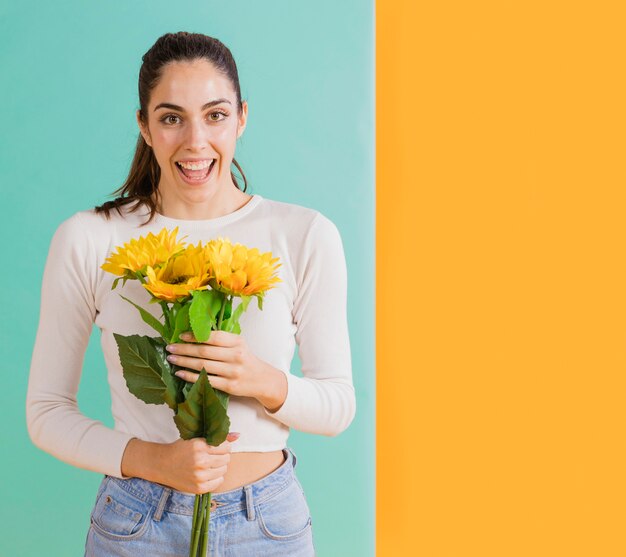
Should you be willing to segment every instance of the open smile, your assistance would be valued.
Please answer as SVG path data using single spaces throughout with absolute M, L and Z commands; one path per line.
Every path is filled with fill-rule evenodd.
M 205 183 L 209 178 L 215 165 L 216 159 L 207 159 L 200 161 L 176 161 L 175 165 L 180 176 L 186 183 L 194 185 Z

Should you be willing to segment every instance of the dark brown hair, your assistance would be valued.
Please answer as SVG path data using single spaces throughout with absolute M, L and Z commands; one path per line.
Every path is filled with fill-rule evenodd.
M 192 61 L 203 58 L 213 64 L 215 68 L 229 79 L 237 97 L 237 109 L 240 116 L 242 112 L 241 94 L 237 67 L 230 50 L 218 39 L 203 34 L 183 32 L 163 34 L 142 57 L 142 63 L 139 73 L 138 88 L 140 109 L 140 117 L 147 125 L 148 117 L 148 107 L 152 91 L 157 84 L 167 63 L 175 61 Z M 146 142 L 139 132 L 134 155 L 128 175 L 123 185 L 111 194 L 118 197 L 93 208 L 96 213 L 104 213 L 107 219 L 110 218 L 110 211 L 115 208 L 121 216 L 120 206 L 135 203 L 129 211 L 134 212 L 143 204 L 149 207 L 150 215 L 145 224 L 150 223 L 157 211 L 156 204 L 152 196 L 158 186 L 160 175 L 160 168 L 151 147 Z M 247 180 L 238 162 L 233 158 L 233 163 L 239 171 L 244 181 L 244 193 L 247 187 Z M 237 179 L 231 169 L 231 177 L 235 186 L 240 189 Z

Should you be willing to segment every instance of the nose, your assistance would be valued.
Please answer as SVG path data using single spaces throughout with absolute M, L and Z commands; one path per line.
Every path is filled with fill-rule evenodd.
M 209 136 L 209 131 L 203 123 L 198 121 L 192 120 L 187 127 L 187 134 L 185 140 L 185 146 L 187 150 L 194 151 L 201 151 L 207 148 Z

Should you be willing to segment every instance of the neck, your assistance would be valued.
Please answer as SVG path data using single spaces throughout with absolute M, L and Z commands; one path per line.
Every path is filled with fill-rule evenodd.
M 194 200 L 186 199 L 180 196 L 170 195 L 166 187 L 158 190 L 159 195 L 153 198 L 156 203 L 158 213 L 171 218 L 189 220 L 200 220 L 217 218 L 231 213 L 239 209 L 249 201 L 252 196 L 241 191 L 233 183 L 232 187 L 221 189 L 203 196 L 201 200 Z

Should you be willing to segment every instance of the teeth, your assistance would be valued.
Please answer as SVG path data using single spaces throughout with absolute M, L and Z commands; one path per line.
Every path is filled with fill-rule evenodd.
M 178 161 L 177 163 L 181 166 L 186 169 L 195 170 L 200 170 L 209 167 L 213 160 L 206 160 L 195 163 Z

